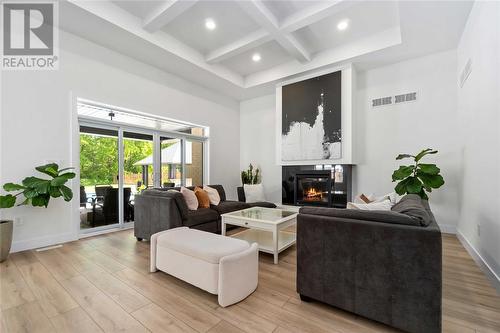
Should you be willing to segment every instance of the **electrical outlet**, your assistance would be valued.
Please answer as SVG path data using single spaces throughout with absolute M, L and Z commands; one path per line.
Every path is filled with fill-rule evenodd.
M 481 233 L 480 227 L 479 223 L 478 225 L 477 223 L 477 236 L 480 236 L 480 231 Z

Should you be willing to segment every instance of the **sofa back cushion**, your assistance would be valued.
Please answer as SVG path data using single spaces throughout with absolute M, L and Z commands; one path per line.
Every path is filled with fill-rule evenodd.
M 198 201 L 198 207 L 201 208 L 209 208 L 210 206 L 210 201 L 208 193 L 206 191 L 199 187 L 195 187 L 195 188 L 194 192 Z
M 204 187 L 208 186 L 214 189 L 216 189 L 219 194 L 220 200 L 222 201 L 226 201 L 226 196 L 225 191 L 222 185 L 205 185 Z M 181 189 L 181 187 L 175 187 L 171 188 L 161 188 L 157 190 L 161 190 L 164 191 L 171 190 L 175 190 L 180 191 Z M 191 190 L 194 191 L 195 187 L 193 186 L 187 186 L 186 188 Z
M 168 189 L 169 190 L 161 189 L 147 189 L 141 192 L 141 196 L 159 196 L 169 198 L 174 200 L 183 220 L 187 219 L 188 209 L 185 199 L 182 194 L 178 190 Z
M 199 205 L 197 197 L 195 194 L 195 192 L 185 187 L 181 187 L 180 193 L 182 194 L 189 210 L 194 210 L 198 209 L 198 205 Z
M 408 194 L 401 199 L 397 204 L 393 206 L 391 210 L 398 213 L 404 214 L 408 216 L 417 221 L 419 225 L 424 226 L 428 226 L 433 220 L 432 214 L 429 214 L 431 208 L 428 208 L 428 203 L 424 204 L 423 200 L 418 195 L 414 194 Z
M 392 211 L 370 211 L 364 210 L 342 209 L 318 207 L 302 207 L 300 210 L 300 214 L 306 214 L 348 219 L 366 221 L 407 225 L 416 226 L 420 226 L 419 221 L 405 214 Z

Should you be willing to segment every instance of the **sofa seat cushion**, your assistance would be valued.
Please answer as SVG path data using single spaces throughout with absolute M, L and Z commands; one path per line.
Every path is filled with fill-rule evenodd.
M 249 203 L 247 204 L 251 207 L 259 207 L 270 208 L 274 208 L 278 207 L 273 203 L 269 202 L 252 202 L 254 203 Z
M 157 248 L 164 247 L 201 260 L 214 264 L 219 264 L 221 258 L 226 256 L 244 251 L 250 248 L 250 244 L 246 241 L 219 235 L 213 234 L 198 230 L 182 228 L 176 228 L 160 235 L 157 240 Z
M 239 210 L 245 209 L 250 207 L 250 205 L 246 203 L 242 202 L 234 201 L 222 201 L 216 206 L 212 205 L 211 207 L 212 209 L 217 211 L 220 215 L 227 213 L 233 212 Z
M 194 226 L 200 224 L 209 222 L 216 221 L 218 220 L 219 216 L 217 212 L 209 208 L 200 208 L 196 210 L 189 210 L 187 214 L 187 218 L 184 222 L 184 225 L 188 227 Z

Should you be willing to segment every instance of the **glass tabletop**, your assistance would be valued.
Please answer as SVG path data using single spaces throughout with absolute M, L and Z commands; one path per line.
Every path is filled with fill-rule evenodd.
M 275 208 L 254 207 L 226 214 L 225 215 L 236 217 L 267 221 L 272 222 L 276 222 L 281 220 L 284 218 L 297 214 L 297 212 L 288 211 L 280 209 Z

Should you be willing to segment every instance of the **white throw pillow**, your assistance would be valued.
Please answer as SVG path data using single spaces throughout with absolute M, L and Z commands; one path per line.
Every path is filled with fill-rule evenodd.
M 374 200 L 374 202 L 380 202 L 385 200 L 389 200 L 391 203 L 391 205 L 395 205 L 400 199 L 396 192 L 393 192 L 389 193 L 380 197 L 376 197 Z
M 182 186 L 180 191 L 184 198 L 186 202 L 187 206 L 189 210 L 197 210 L 198 208 L 198 200 L 194 192 L 194 191 L 188 189 Z
M 375 210 L 390 211 L 392 206 L 391 201 L 387 199 L 379 202 L 374 202 L 366 204 L 367 203 L 356 203 L 348 202 L 347 205 L 347 209 L 369 210 Z
M 214 205 L 218 205 L 220 203 L 221 199 L 218 191 L 215 189 L 209 186 L 205 185 L 204 187 L 203 185 L 203 190 L 204 190 L 208 193 L 209 201 L 210 199 L 210 204 Z
M 355 203 L 363 204 L 367 203 L 360 197 L 363 195 L 371 202 L 376 200 L 376 198 L 374 194 L 370 194 L 366 195 L 367 194 L 361 194 L 357 196 L 356 196 L 353 201 Z
M 262 184 L 256 184 L 252 185 L 248 184 L 243 184 L 245 194 L 246 202 L 249 203 L 266 201 L 265 198 L 264 189 Z

